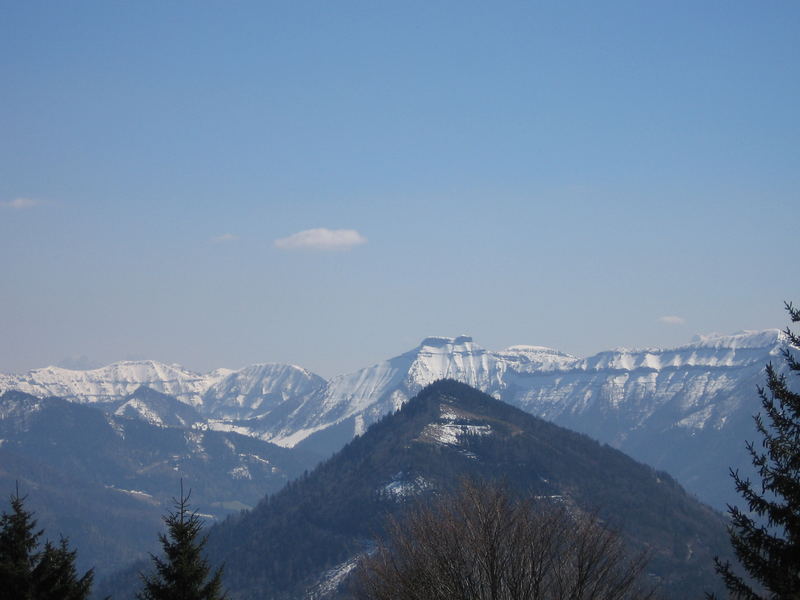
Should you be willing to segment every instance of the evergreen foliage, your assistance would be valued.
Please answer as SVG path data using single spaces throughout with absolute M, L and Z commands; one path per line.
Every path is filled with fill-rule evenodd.
M 759 414 L 754 417 L 756 428 L 762 437 L 762 451 L 751 441 L 746 446 L 762 484 L 757 487 L 748 479 L 743 479 L 737 472 L 731 471 L 737 490 L 747 504 L 750 513 L 744 512 L 737 507 L 729 507 L 731 525 L 729 529 L 730 539 L 739 562 L 754 580 L 758 581 L 769 593 L 764 597 L 741 576 L 734 571 L 730 563 L 715 559 L 717 569 L 733 597 L 751 600 L 765 598 L 800 599 L 800 395 L 789 388 L 785 375 L 777 373 L 770 363 L 766 368 L 766 389 L 759 387 L 758 392 L 767 421 Z M 800 363 L 787 348 L 783 354 L 789 370 L 795 373 L 800 373 Z M 800 310 L 786 304 L 792 322 L 800 322 Z M 800 337 L 787 328 L 786 333 L 791 344 L 796 347 L 800 346 Z
M 190 511 L 189 498 L 191 492 L 184 497 L 182 485 L 180 498 L 174 500 L 176 510 L 164 518 L 169 535 L 158 534 L 164 553 L 164 559 L 152 555 L 156 572 L 153 576 L 141 575 L 145 588 L 136 596 L 141 600 L 225 600 L 226 596 L 222 589 L 222 567 L 216 569 L 209 579 L 211 569 L 208 562 L 202 554 L 207 539 L 198 537 L 202 528 L 202 522 L 196 512 Z
M 76 551 L 70 550 L 68 540 L 62 537 L 58 546 L 46 541 L 43 549 L 39 551 L 39 539 L 44 531 L 38 530 L 32 512 L 25 510 L 23 497 L 17 492 L 10 498 L 11 512 L 2 514 L 0 518 L 0 598 L 19 600 L 84 600 L 89 597 L 93 580 L 93 571 L 89 570 L 79 578 L 75 566 Z
M 35 531 L 36 523 L 31 512 L 24 510 L 24 500 L 18 493 L 11 497 L 11 513 L 3 513 L 0 522 L 0 580 L 4 594 L 9 598 L 31 598 L 30 590 L 32 582 L 32 571 L 38 559 L 38 555 L 35 551 L 38 545 L 38 539 L 44 531 Z
M 89 597 L 93 581 L 93 573 L 89 572 L 78 578 L 75 566 L 76 551 L 69 548 L 68 541 L 62 537 L 58 545 L 53 545 L 50 541 L 46 542 L 40 561 L 33 571 L 34 591 L 34 598 L 41 600 L 82 600 Z

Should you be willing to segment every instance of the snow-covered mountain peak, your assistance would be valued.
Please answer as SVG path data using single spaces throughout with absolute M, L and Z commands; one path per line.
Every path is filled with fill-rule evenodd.
M 168 427 L 189 428 L 204 421 L 195 408 L 177 400 L 171 396 L 161 393 L 147 386 L 143 385 L 121 400 L 113 404 L 113 414 L 117 416 L 138 419 L 159 427 Z
M 455 337 L 435 336 L 430 336 L 423 339 L 418 348 L 440 348 L 445 349 L 454 346 L 467 345 L 473 343 L 473 338 L 470 336 L 463 335 Z
M 263 373 L 275 373 L 279 372 L 286 373 L 292 372 L 301 376 L 318 379 L 322 379 L 319 375 L 300 365 L 289 363 L 256 363 L 243 368 L 238 371 L 231 371 L 230 373 L 258 372 Z
M 697 367 L 739 367 L 764 362 L 764 357 L 771 353 L 776 353 L 780 347 L 786 344 L 787 339 L 785 333 L 777 329 L 759 331 L 744 331 L 731 335 L 714 334 L 696 336 L 691 343 L 673 348 L 619 349 L 599 353 L 584 360 L 580 367 L 587 370 L 597 370 L 610 369 L 627 371 L 641 369 L 659 370 L 686 366 Z
M 427 337 L 413 350 L 363 369 L 331 379 L 320 393 L 288 416 L 286 422 L 274 428 L 271 441 L 284 445 L 291 445 L 326 427 L 352 420 L 355 434 L 388 412 L 396 410 L 423 387 L 440 379 L 454 379 L 497 397 L 521 393 L 520 404 L 538 402 L 536 389 L 549 377 L 558 377 L 562 387 L 549 400 L 542 414 L 556 416 L 566 408 L 557 400 L 585 377 L 597 373 L 597 385 L 606 393 L 602 383 L 608 378 L 631 377 L 647 379 L 662 371 L 679 370 L 698 374 L 697 367 L 714 370 L 762 365 L 770 349 L 745 347 L 758 345 L 759 335 L 751 333 L 719 347 L 686 346 L 669 349 L 612 350 L 582 359 L 548 347 L 529 345 L 516 345 L 497 352 L 484 349 L 468 336 L 447 337 L 435 336 Z M 766 332 L 761 340 L 777 339 L 777 333 Z M 609 388 L 610 397 L 617 403 L 615 388 Z
M 172 365 L 150 360 L 116 362 L 104 367 L 91 370 L 74 370 L 53 366 L 32 370 L 23 375 L 0 377 L 0 388 L 17 389 L 38 397 L 57 396 L 79 403 L 110 402 L 130 394 L 143 384 L 159 392 L 171 395 L 188 404 L 196 406 L 200 404 L 202 392 L 211 384 L 206 377 L 177 365 Z
M 206 376 L 209 380 L 213 382 L 217 382 L 237 371 L 236 369 L 233 369 L 221 367 L 208 372 Z
M 230 370 L 227 375 L 236 374 L 240 376 L 259 374 L 283 372 L 295 371 L 307 375 L 314 375 L 310 371 L 298 365 L 285 363 L 255 363 L 238 370 Z
M 500 353 L 517 354 L 553 354 L 565 356 L 571 356 L 556 349 L 544 346 L 530 345 L 526 345 L 516 345 L 510 346 L 498 352 Z
M 515 371 L 522 373 L 530 373 L 536 371 L 566 370 L 574 367 L 580 362 L 579 358 L 549 347 L 528 345 L 515 345 L 494 353 L 497 358 L 506 363 Z
M 248 366 L 238 371 L 232 372 L 209 387 L 204 396 L 204 407 L 206 414 L 218 418 L 229 418 L 242 419 L 260 416 L 273 410 L 287 401 L 298 400 L 323 389 L 326 383 L 324 379 L 302 367 L 295 365 L 276 363 L 263 363 Z
M 769 329 L 765 330 L 745 330 L 732 334 L 722 334 L 716 333 L 696 335 L 687 347 L 702 347 L 720 349 L 726 348 L 735 349 L 766 348 L 784 344 L 789 340 L 786 333 L 779 329 Z
M 60 396 L 79 403 L 110 402 L 124 398 L 143 385 L 193 406 L 216 429 L 232 429 L 285 445 L 293 445 L 319 431 L 335 426 L 343 442 L 350 431 L 356 434 L 388 412 L 396 410 L 426 385 L 442 379 L 455 379 L 496 397 L 508 399 L 550 419 L 599 407 L 603 410 L 629 410 L 642 422 L 668 399 L 680 396 L 682 404 L 676 409 L 695 426 L 720 421 L 694 415 L 706 406 L 695 398 L 710 398 L 715 389 L 728 389 L 741 368 L 758 375 L 766 362 L 786 346 L 785 335 L 777 329 L 757 332 L 748 331 L 726 336 L 708 335 L 676 348 L 617 349 L 582 359 L 549 347 L 534 345 L 514 345 L 499 351 L 486 350 L 466 335 L 425 337 L 416 348 L 363 369 L 326 380 L 297 365 L 274 363 L 253 364 L 239 370 L 219 369 L 202 375 L 181 367 L 152 361 L 126 361 L 85 372 L 50 366 L 21 376 L 0 375 L 0 390 L 17 389 L 39 397 Z M 154 405 L 136 397 L 124 410 L 149 418 Z M 655 390 L 657 401 L 646 407 L 642 404 Z M 563 398 L 577 398 L 571 406 Z
M 462 335 L 454 338 L 444 337 L 427 337 L 418 348 L 414 359 L 408 371 L 408 381 L 410 389 L 415 392 L 428 384 L 440 379 L 450 378 L 465 382 L 477 387 L 488 375 L 494 361 L 488 356 L 487 351 L 473 342 L 471 337 Z
M 138 381 L 143 379 L 156 377 L 171 373 L 178 372 L 199 377 L 199 375 L 177 364 L 162 363 L 154 360 L 130 360 L 112 363 L 106 366 L 88 370 L 75 370 L 54 366 L 50 366 L 30 371 L 29 374 L 35 374 L 37 378 L 41 380 L 43 376 L 50 375 L 53 379 L 92 380 L 113 378 L 117 380 Z

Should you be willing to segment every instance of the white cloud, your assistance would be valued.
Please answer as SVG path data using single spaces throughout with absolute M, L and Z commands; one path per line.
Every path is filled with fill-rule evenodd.
M 19 210 L 30 208 L 42 204 L 42 202 L 36 199 L 19 197 L 12 200 L 6 201 L 0 201 L 0 206 L 7 208 Z
M 668 316 L 663 316 L 658 318 L 659 322 L 670 325 L 682 325 L 686 323 L 686 319 L 682 317 L 678 316 L 670 315 L 666 315 Z
M 311 249 L 328 251 L 345 250 L 366 243 L 367 239 L 356 230 L 348 229 L 339 229 L 333 230 L 325 228 L 316 228 L 297 232 L 287 237 L 274 240 L 275 247 L 286 250 L 301 249 Z
M 217 243 L 221 243 L 237 241 L 240 237 L 236 235 L 231 233 L 225 233 L 220 235 L 212 237 L 210 241 Z

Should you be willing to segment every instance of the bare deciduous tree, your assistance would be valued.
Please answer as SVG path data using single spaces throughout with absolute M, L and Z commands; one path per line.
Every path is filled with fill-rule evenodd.
M 355 597 L 366 600 L 447 600 L 458 599 L 491 600 L 636 600 L 653 597 L 653 592 L 645 589 L 640 580 L 646 562 L 644 555 L 631 556 L 617 533 L 601 524 L 597 517 L 573 512 L 550 500 L 534 499 L 514 500 L 504 488 L 487 483 L 464 482 L 457 493 L 440 498 L 428 506 L 416 506 L 404 520 L 391 519 L 387 538 L 372 554 L 361 561 L 355 584 Z

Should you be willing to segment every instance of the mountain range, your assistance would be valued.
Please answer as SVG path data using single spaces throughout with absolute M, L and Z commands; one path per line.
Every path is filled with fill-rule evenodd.
M 452 490 L 462 478 L 499 482 L 512 491 L 564 506 L 569 512 L 590 512 L 621 532 L 631 551 L 649 551 L 648 577 L 666 597 L 698 597 L 721 586 L 713 568 L 713 555 L 727 555 L 727 538 L 723 516 L 689 496 L 670 476 L 637 462 L 604 444 L 547 422 L 455 381 L 444 379 L 425 388 L 398 411 L 381 419 L 310 473 L 294 481 L 247 513 L 238 514 L 211 529 L 207 550 L 213 564 L 225 564 L 225 585 L 236 600 L 263 598 L 331 598 L 347 588 L 347 578 L 358 559 L 382 533 L 388 514 L 402 518 L 405 508 Z M 137 586 L 135 572 L 146 564 L 129 571 L 129 576 L 115 576 L 110 588 L 99 590 L 125 600 Z
M 788 347 L 784 333 L 776 330 L 699 337 L 687 345 L 669 349 L 611 350 L 584 359 L 541 346 L 515 346 L 499 351 L 486 350 L 467 336 L 425 338 L 416 349 L 329 381 L 299 366 L 278 364 L 252 365 L 239 370 L 217 369 L 201 375 L 179 366 L 149 361 L 122 362 L 88 372 L 49 366 L 20 375 L 0 375 L 0 390 L 19 390 L 38 397 L 58 396 L 79 404 L 92 404 L 116 414 L 135 416 L 155 425 L 190 427 L 239 433 L 287 447 L 296 447 L 320 455 L 329 455 L 385 415 L 396 410 L 423 387 L 443 377 L 461 381 L 528 412 L 593 437 L 673 475 L 692 492 L 719 509 L 738 499 L 727 475 L 729 466 L 748 472 L 750 465 L 742 444 L 753 436 L 752 416 L 759 408 L 755 390 L 763 381 L 763 368 L 770 360 L 783 369 L 780 352 Z M 179 402 L 130 397 L 143 386 L 173 398 Z
M 236 433 L 183 427 L 193 420 L 194 408 L 142 386 L 136 392 L 111 405 L 112 412 L 105 412 L 92 405 L 81 405 L 58 398 L 39 398 L 13 390 L 0 394 L 0 489 L 10 494 L 17 485 L 40 524 L 54 542 L 63 533 L 79 548 L 78 562 L 84 570 L 94 566 L 100 574 L 108 573 L 156 550 L 162 515 L 172 507 L 171 499 L 178 494 L 182 481 L 192 492 L 193 506 L 211 522 L 254 506 L 267 494 L 273 493 L 314 465 L 319 458 Z M 180 417 L 173 420 L 159 418 L 159 426 L 142 419 L 135 407 L 157 406 Z

